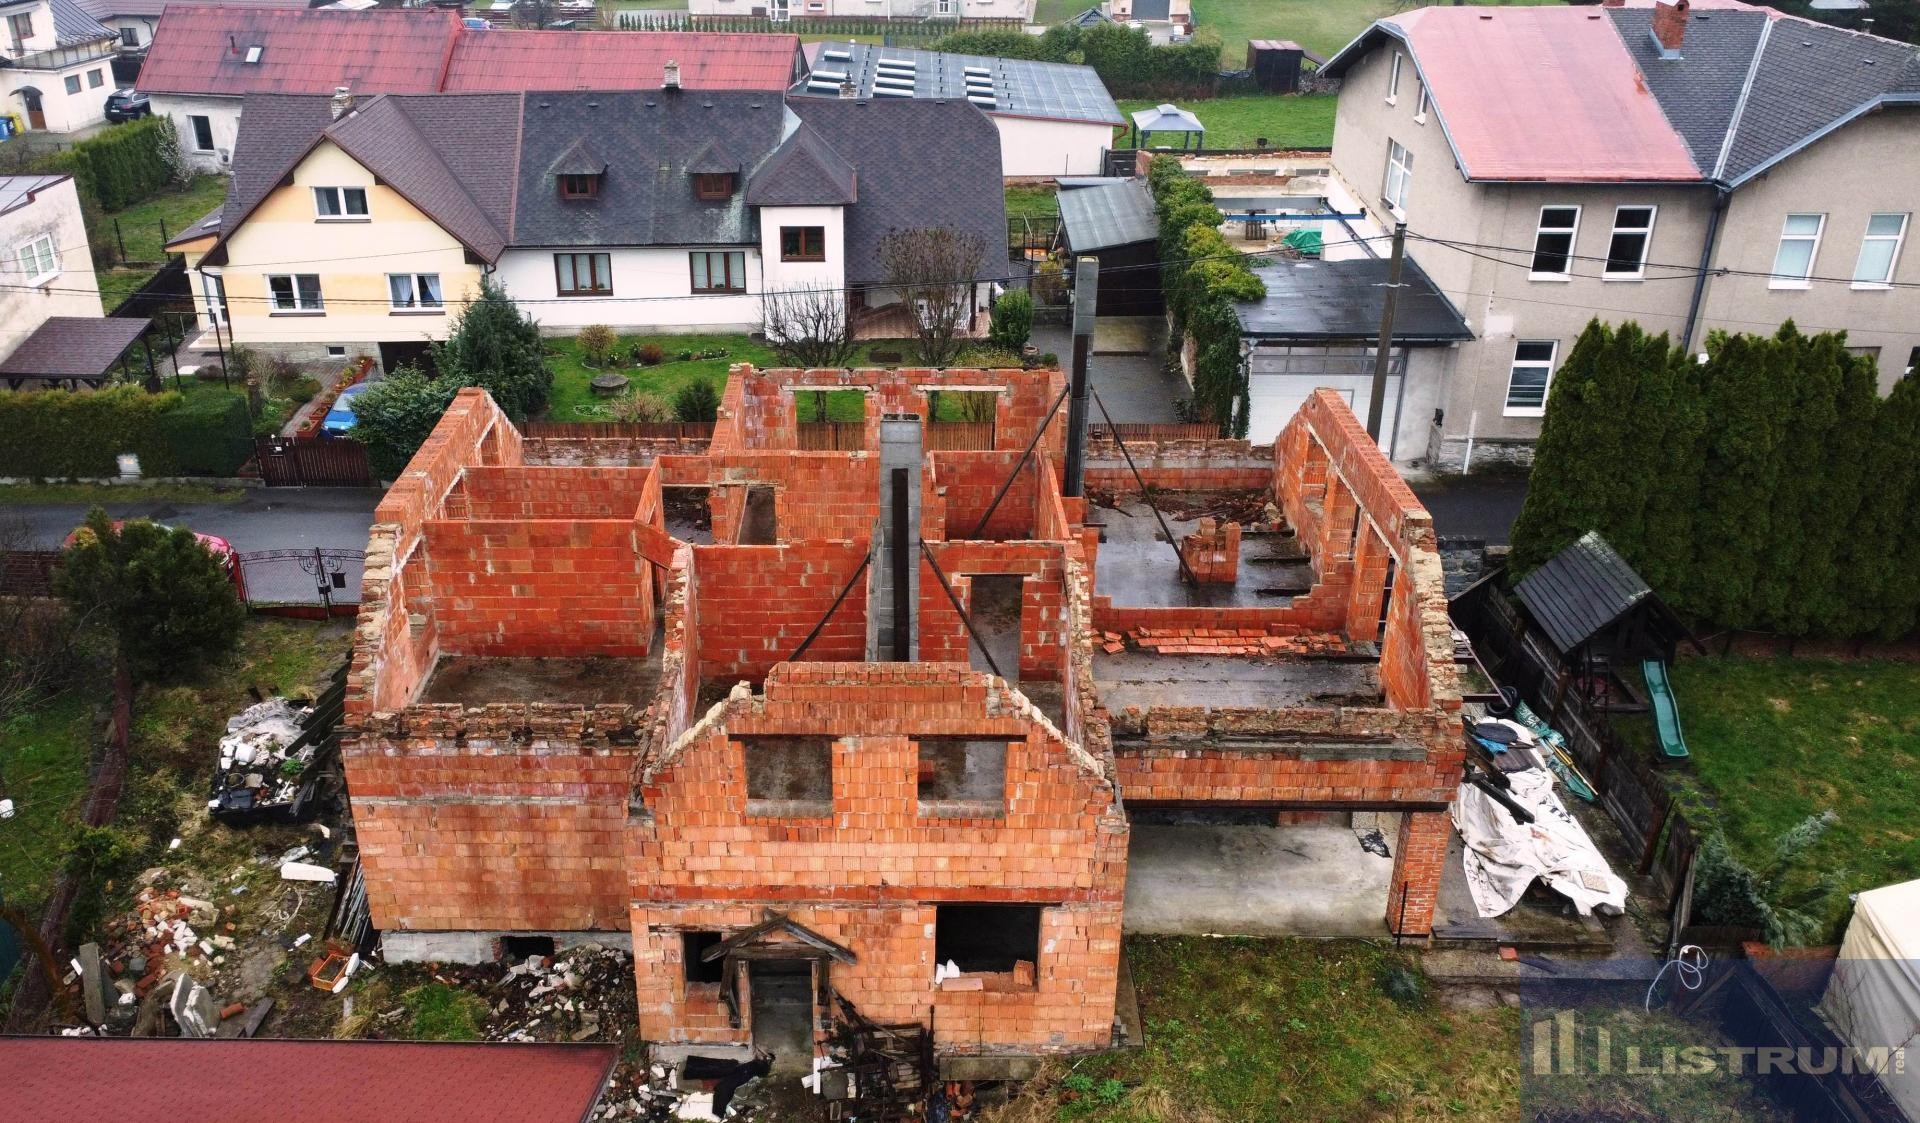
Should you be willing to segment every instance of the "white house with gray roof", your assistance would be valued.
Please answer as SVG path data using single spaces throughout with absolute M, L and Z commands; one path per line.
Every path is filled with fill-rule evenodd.
M 19 129 L 70 133 L 105 121 L 105 101 L 115 86 L 110 64 L 118 52 L 119 33 L 97 22 L 73 0 L 0 0 L 0 114 L 11 116 Z
M 1395 458 L 1450 469 L 1494 459 L 1529 460 L 1555 372 L 1589 319 L 1630 320 L 1699 348 L 1715 330 L 1771 333 L 1790 318 L 1804 331 L 1845 330 L 1854 350 L 1877 359 L 1884 391 L 1920 358 L 1920 258 L 1908 244 L 1920 191 L 1920 54 L 1915 47 L 1727 0 L 1651 4 L 1634 1 L 1590 7 L 1431 7 L 1383 18 L 1329 61 L 1322 73 L 1343 78 L 1333 149 L 1334 170 L 1368 213 L 1349 236 L 1329 237 L 1328 257 L 1383 256 L 1394 224 L 1408 225 L 1408 253 L 1463 318 L 1472 338 L 1452 345 L 1423 379 L 1408 373 L 1407 401 Z M 1321 384 L 1300 355 L 1274 343 L 1248 356 L 1254 394 L 1281 402 Z

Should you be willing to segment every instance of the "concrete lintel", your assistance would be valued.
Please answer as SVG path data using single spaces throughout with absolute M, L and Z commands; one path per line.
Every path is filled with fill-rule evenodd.
M 624 949 L 631 947 L 631 935 L 624 930 L 550 931 L 424 931 L 390 929 L 381 934 L 382 959 L 389 964 L 435 962 L 469 964 L 496 962 L 500 939 L 508 937 L 548 937 L 554 940 L 556 952 L 588 944 Z

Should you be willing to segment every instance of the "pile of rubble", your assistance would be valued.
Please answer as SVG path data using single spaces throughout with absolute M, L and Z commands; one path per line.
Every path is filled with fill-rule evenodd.
M 318 751 L 314 739 L 302 736 L 307 732 L 304 723 L 313 711 L 277 697 L 251 706 L 229 719 L 226 734 L 219 743 L 218 770 L 208 807 L 211 812 L 250 810 L 293 803 L 303 785 L 303 778 Z
M 160 889 L 150 886 L 138 891 L 133 912 L 105 923 L 104 961 L 120 994 L 119 1005 L 132 1005 L 144 997 L 165 977 L 170 957 L 190 963 L 224 964 L 224 953 L 235 948 L 232 922 L 221 925 L 218 907 L 209 901 L 185 895 L 178 889 Z
M 485 1032 L 490 1041 L 555 1041 L 624 1040 L 638 1023 L 632 956 L 627 952 L 591 943 L 567 949 L 556 956 L 532 956 L 507 968 L 489 997 L 494 1001 Z
M 1301 657 L 1334 657 L 1352 654 L 1352 649 L 1342 636 L 1332 633 L 1273 634 L 1260 628 L 1138 628 L 1126 633 L 1102 632 L 1102 649 L 1112 655 L 1131 648 L 1158 654 Z

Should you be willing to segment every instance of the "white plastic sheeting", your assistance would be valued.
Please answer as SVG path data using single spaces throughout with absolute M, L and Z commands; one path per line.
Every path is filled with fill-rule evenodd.
M 1920 1120 L 1920 1029 L 1920 879 L 1859 893 L 1828 987 L 1816 1009 L 1844 1042 L 1858 1050 L 1906 1050 L 1905 1063 L 1879 1075 L 1883 1084 L 1910 1120 Z
M 1506 794 L 1535 815 L 1533 824 L 1517 824 L 1511 812 L 1474 785 L 1461 784 L 1451 814 L 1464 843 L 1464 868 L 1469 889 L 1480 917 L 1496 917 L 1513 909 L 1535 877 L 1570 900 L 1581 915 L 1589 915 L 1596 907 L 1615 913 L 1624 909 L 1628 885 L 1614 873 L 1586 832 L 1555 795 L 1553 774 L 1538 768 L 1507 775 L 1513 788 Z

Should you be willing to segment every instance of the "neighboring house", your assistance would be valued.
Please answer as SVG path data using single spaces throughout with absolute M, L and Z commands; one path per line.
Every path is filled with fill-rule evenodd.
M 24 129 L 69 133 L 104 121 L 105 100 L 115 87 L 110 64 L 117 52 L 118 34 L 94 20 L 72 0 L 6 0 L 0 3 L 0 113 L 12 115 Z
M 1855 351 L 1878 359 L 1883 390 L 1907 373 L 1920 340 L 1920 260 L 1906 250 L 1920 178 L 1920 67 L 1915 47 L 1724 0 L 1692 6 L 1683 1 L 1651 7 L 1429 8 L 1383 19 L 1330 60 L 1324 73 L 1344 79 L 1332 154 L 1336 172 L 1372 215 L 1358 232 L 1377 236 L 1406 221 L 1408 254 L 1464 316 L 1474 338 L 1455 347 L 1426 386 L 1408 386 L 1408 400 L 1432 400 L 1432 410 L 1406 413 L 1397 456 L 1458 469 L 1466 456 L 1530 460 L 1555 371 L 1591 317 L 1634 321 L 1699 349 L 1713 330 L 1771 332 L 1790 318 L 1806 331 L 1847 330 Z M 1329 234 L 1329 257 L 1358 252 Z
M 668 63 L 677 65 L 682 86 L 690 90 L 783 90 L 801 70 L 798 37 L 680 32 L 568 32 L 465 28 L 458 10 L 444 8 L 353 11 L 215 7 L 170 4 L 141 70 L 137 88 L 151 95 L 154 112 L 173 118 L 184 153 L 201 170 L 223 170 L 232 159 L 243 96 L 268 93 L 329 95 L 344 86 L 356 95 L 503 92 L 535 88 L 581 90 L 641 89 L 661 86 Z
M 1000 131 L 1002 173 L 1009 178 L 1099 174 L 1104 152 L 1112 145 L 1113 129 L 1126 122 L 1094 70 L 1087 66 L 957 54 L 847 42 L 807 44 L 808 75 L 791 92 L 811 97 L 837 97 L 849 83 L 859 98 L 965 100 L 987 112 Z
M 70 175 L 0 176 L 0 269 L 8 278 L 0 287 L 0 361 L 4 359 L 51 317 L 102 317 L 103 309 L 75 183 Z
M 171 0 L 77 0 L 80 7 L 100 23 L 117 33 L 122 52 L 142 52 L 151 45 L 160 19 Z M 270 8 L 303 9 L 310 7 L 308 0 L 200 0 L 200 3 L 230 8 Z
M 965 103 L 782 100 L 780 93 L 667 91 L 385 96 L 364 100 L 262 95 L 247 99 L 226 203 L 171 244 L 202 277 L 197 303 L 239 343 L 301 359 L 377 351 L 388 368 L 446 337 L 451 316 L 490 273 L 548 331 L 565 334 L 594 323 L 626 330 L 743 330 L 760 326 L 762 294 L 817 288 L 849 294 L 857 314 L 898 303 L 879 257 L 888 230 L 945 224 L 979 236 L 989 251 L 970 299 L 983 316 L 990 284 L 1004 273 L 1004 200 L 991 123 Z
M 1033 21 L 1035 0 L 688 0 L 687 9 L 696 16 L 766 17 L 775 22 L 831 17 L 902 20 L 949 20 L 960 22 L 985 19 Z
M 1123 24 L 1162 25 L 1184 33 L 1190 29 L 1193 22 L 1190 0 L 1107 0 L 1103 5 L 1104 12 L 1112 21 Z

